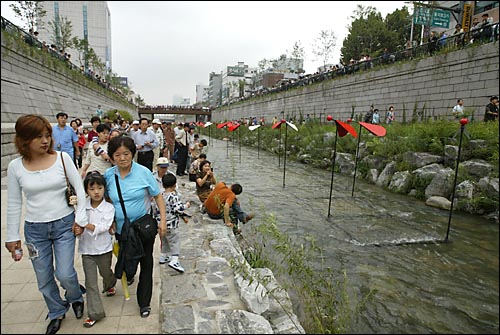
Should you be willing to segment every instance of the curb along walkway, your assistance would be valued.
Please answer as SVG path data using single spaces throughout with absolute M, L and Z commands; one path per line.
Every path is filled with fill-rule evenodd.
M 136 294 L 138 276 L 130 288 L 131 299 L 125 302 L 121 283 L 117 283 L 117 294 L 113 297 L 102 297 L 107 317 L 88 330 L 82 325 L 86 315 L 86 307 L 83 319 L 77 320 L 70 308 L 58 333 L 96 333 L 105 334 L 128 333 L 155 334 L 161 333 L 222 334 L 240 334 L 305 333 L 295 316 L 287 292 L 274 293 L 280 303 L 266 294 L 265 286 L 270 290 L 278 285 L 269 269 L 251 269 L 245 261 L 238 243 L 230 228 L 224 226 L 221 220 L 212 220 L 199 212 L 195 185 L 185 177 L 178 177 L 179 190 L 183 202 L 191 201 L 189 212 L 193 215 L 187 224 L 180 222 L 181 247 L 179 260 L 185 271 L 182 275 L 169 267 L 158 263 L 160 244 L 158 236 L 155 244 L 154 257 L 152 312 L 149 318 L 143 320 L 139 315 Z M 6 178 L 2 178 L 2 198 L 1 295 L 1 334 L 21 333 L 26 334 L 44 333 L 48 324 L 46 319 L 47 309 L 41 294 L 38 290 L 31 262 L 25 257 L 21 262 L 14 262 L 5 248 L 7 199 Z M 255 278 L 252 284 L 234 271 L 229 263 L 236 262 Z M 75 252 L 75 263 L 80 283 L 84 285 L 84 277 L 80 254 Z M 287 306 L 288 315 L 280 305 Z M 259 280 L 266 284 L 258 285 Z M 113 257 L 113 266 L 117 258 Z

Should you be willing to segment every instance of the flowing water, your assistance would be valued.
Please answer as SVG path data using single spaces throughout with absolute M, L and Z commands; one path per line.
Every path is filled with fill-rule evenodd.
M 427 206 L 422 201 L 406 196 L 391 193 L 357 178 L 353 198 L 351 194 L 353 178 L 335 173 L 330 218 L 328 212 L 330 194 L 331 172 L 286 160 L 285 188 L 283 185 L 283 159 L 261 150 L 258 159 L 257 149 L 242 147 L 223 141 L 206 138 L 210 142 L 207 155 L 212 164 L 218 181 L 242 183 L 243 192 L 239 197 L 244 210 L 258 214 L 252 222 L 258 224 L 260 212 L 275 213 L 280 230 L 299 240 L 310 233 L 324 252 L 326 265 L 338 270 L 345 269 L 351 286 L 361 295 L 373 289 L 377 292 L 352 328 L 352 333 L 499 333 L 499 227 L 497 223 L 477 217 L 457 213 L 453 213 L 448 243 L 441 243 L 446 235 L 449 212 Z

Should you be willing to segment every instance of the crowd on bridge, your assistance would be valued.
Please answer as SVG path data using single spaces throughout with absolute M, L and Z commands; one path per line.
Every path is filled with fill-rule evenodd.
M 206 107 L 197 106 L 189 105 L 149 105 L 140 107 L 139 108 L 140 111 L 149 111 L 168 112 L 168 110 L 207 110 L 210 108 Z

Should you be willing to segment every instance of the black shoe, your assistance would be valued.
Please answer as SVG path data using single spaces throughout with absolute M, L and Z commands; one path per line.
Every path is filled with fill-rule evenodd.
M 135 280 L 133 276 L 133 278 L 129 280 L 127 280 L 127 285 L 129 286 L 133 284 Z
M 75 302 L 71 304 L 75 314 L 75 316 L 77 319 L 81 319 L 83 316 L 84 307 L 84 303 L 82 302 Z
M 145 318 L 149 317 L 149 316 L 151 312 L 151 308 L 148 306 L 146 307 L 144 307 L 140 308 L 140 314 L 141 318 Z
M 58 318 L 51 320 L 47 327 L 46 334 L 56 334 L 59 330 L 61 326 L 62 320 L 64 319 L 65 315 L 63 315 L 62 318 Z

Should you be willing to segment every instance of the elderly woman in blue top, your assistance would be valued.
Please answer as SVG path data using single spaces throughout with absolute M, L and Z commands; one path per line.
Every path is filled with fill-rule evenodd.
M 21 238 L 19 232 L 24 193 L 26 200 L 26 213 L 24 219 L 24 231 L 25 241 L 36 277 L 39 291 L 43 294 L 49 312 L 47 317 L 51 320 L 45 333 L 56 334 L 71 303 L 77 319 L 83 316 L 84 303 L 74 264 L 75 241 L 74 224 L 85 227 L 88 222 L 85 206 L 85 193 L 81 179 L 71 157 L 65 152 L 54 152 L 53 128 L 47 119 L 38 115 L 25 115 L 18 118 L 15 127 L 15 144 L 20 156 L 9 163 L 7 175 L 8 183 L 7 232 L 5 245 L 16 261 L 20 261 Z M 74 206 L 68 206 L 65 196 L 66 182 L 62 159 L 64 159 L 68 179 L 75 189 L 78 197 L 78 204 L 75 210 Z M 65 300 L 62 299 L 56 277 L 65 291 Z
M 121 192 L 126 210 L 128 219 L 132 222 L 140 218 L 150 211 L 151 207 L 151 198 L 154 197 L 160 210 L 160 218 L 159 232 L 161 237 L 165 235 L 166 231 L 166 214 L 164 201 L 157 183 L 153 175 L 149 169 L 133 161 L 136 150 L 136 146 L 132 138 L 124 136 L 121 136 L 111 139 L 108 145 L 108 153 L 115 165 L 107 170 L 104 175 L 107 184 L 106 188 L 109 196 L 115 208 L 115 216 L 117 227 L 117 233 L 120 234 L 124 223 L 124 214 L 120 203 L 115 176 L 117 174 L 120 185 Z M 140 259 L 140 272 L 139 281 L 137 289 L 137 298 L 140 309 L 140 313 L 141 317 L 148 317 L 150 313 L 150 303 L 152 295 L 153 277 L 153 253 L 154 239 L 148 241 L 141 239 L 143 246 L 145 255 Z

